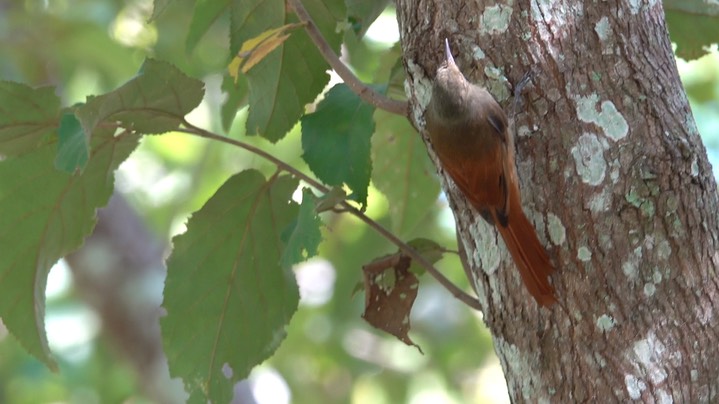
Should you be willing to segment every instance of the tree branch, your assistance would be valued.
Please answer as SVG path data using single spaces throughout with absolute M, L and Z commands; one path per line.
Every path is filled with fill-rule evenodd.
M 304 23 L 308 34 L 324 58 L 350 89 L 354 92 L 364 101 L 380 109 L 399 115 L 407 117 L 408 112 L 408 103 L 404 101 L 393 100 L 377 92 L 359 80 L 339 58 L 334 52 L 321 33 L 312 18 L 302 4 L 300 0 L 288 0 L 288 2 L 302 23 Z
M 424 267 L 427 271 L 433 277 L 456 298 L 475 309 L 480 310 L 479 301 L 466 293 L 450 281 L 423 256 L 413 248 L 358 209 L 347 202 L 343 200 L 340 204 L 344 210 L 352 214 L 389 241 L 398 246 L 401 251 Z M 330 190 L 322 184 L 288 164 L 265 151 L 249 144 L 217 134 L 195 126 L 183 119 L 184 128 L 177 129 L 178 131 L 228 144 L 245 149 L 275 164 L 278 168 L 303 181 L 312 187 L 323 193 L 328 193 Z

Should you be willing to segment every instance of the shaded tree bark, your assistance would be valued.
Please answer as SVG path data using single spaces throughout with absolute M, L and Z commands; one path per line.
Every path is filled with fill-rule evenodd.
M 448 177 L 439 170 L 457 222 L 461 240 L 469 254 L 472 277 L 514 402 L 653 401 L 716 402 L 719 388 L 719 339 L 717 323 L 719 251 L 716 184 L 676 69 L 661 2 L 490 1 L 464 2 L 451 1 L 397 0 L 397 9 L 413 123 L 422 130 L 424 112 L 437 66 L 442 61 L 443 39 L 449 38 L 461 70 L 470 81 L 484 84 L 500 103 L 507 105 L 512 86 L 528 71 L 534 71 L 533 85 L 524 92 L 521 111 L 513 117 L 518 169 L 525 211 L 532 220 L 559 272 L 551 277 L 561 303 L 541 310 L 524 289 L 517 272 L 496 232 L 474 212 Z

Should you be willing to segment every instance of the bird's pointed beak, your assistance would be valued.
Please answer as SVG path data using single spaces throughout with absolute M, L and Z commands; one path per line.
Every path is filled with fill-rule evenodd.
M 446 60 L 448 64 L 455 64 L 455 62 L 451 52 L 450 46 L 447 38 L 445 38 L 445 46 L 446 56 Z

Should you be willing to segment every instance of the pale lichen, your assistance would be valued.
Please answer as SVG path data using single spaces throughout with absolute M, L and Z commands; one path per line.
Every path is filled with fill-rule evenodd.
M 584 122 L 595 124 L 600 127 L 606 136 L 615 141 L 622 139 L 628 134 L 629 128 L 627 121 L 617 109 L 613 102 L 606 100 L 601 102 L 599 110 L 596 105 L 599 103 L 599 95 L 595 93 L 585 97 L 581 96 L 576 98 L 578 118 Z
M 577 252 L 577 257 L 580 261 L 585 262 L 587 262 L 591 260 L 592 254 L 588 247 L 584 246 L 580 246 Z
M 611 32 L 609 28 L 609 21 L 607 17 L 603 16 L 595 25 L 595 31 L 601 41 L 606 41 L 609 36 Z
M 475 254 L 478 254 L 478 262 L 481 262 L 482 269 L 486 274 L 490 275 L 496 272 L 501 261 L 500 249 L 494 239 L 488 235 L 493 234 L 490 226 L 485 221 L 481 220 L 469 228 L 470 233 L 474 240 L 478 240 L 479 244 Z
M 595 134 L 591 133 L 584 133 L 579 138 L 576 145 L 572 147 L 571 152 L 574 159 L 577 173 L 581 178 L 584 183 L 594 186 L 601 184 L 605 177 L 607 165 L 603 155 L 604 149 L 601 143 Z
M 654 283 L 646 283 L 644 286 L 643 291 L 645 296 L 648 297 L 652 297 L 656 291 L 656 287 Z
M 551 213 L 547 214 L 548 225 L 548 229 L 550 238 L 553 244 L 558 246 L 562 245 L 565 241 L 566 237 L 566 230 L 560 219 L 555 215 Z
M 633 352 L 635 356 L 632 361 L 647 374 L 652 383 L 657 384 L 661 383 L 668 377 L 663 363 L 666 356 L 666 347 L 656 336 L 653 332 L 649 332 L 648 337 L 635 342 L 633 346 Z
M 635 375 L 627 374 L 625 377 L 625 384 L 629 397 L 634 400 L 638 400 L 641 396 L 642 392 L 647 388 L 646 384 L 641 380 L 637 379 Z
M 476 62 L 485 58 L 485 54 L 483 50 L 478 46 L 473 44 L 472 49 L 472 57 Z
M 512 14 L 514 8 L 503 4 L 497 4 L 485 8 L 480 20 L 479 27 L 480 33 L 485 34 L 503 33 L 508 29 Z
M 671 246 L 667 240 L 662 240 L 658 243 L 657 248 L 657 257 L 661 260 L 667 260 L 670 256 L 672 252 Z
M 604 333 L 611 331 L 614 328 L 615 324 L 615 320 L 613 317 L 606 314 L 603 314 L 597 318 L 596 325 L 599 330 Z

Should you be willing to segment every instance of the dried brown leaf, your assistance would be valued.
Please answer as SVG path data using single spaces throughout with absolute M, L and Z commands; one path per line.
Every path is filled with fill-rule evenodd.
M 419 282 L 418 278 L 409 270 L 411 262 L 410 258 L 399 253 L 376 259 L 363 267 L 363 274 L 365 293 L 365 311 L 362 316 L 370 325 L 393 335 L 406 344 L 417 347 L 421 353 L 422 349 L 407 336 L 410 329 L 410 313 L 417 294 Z

